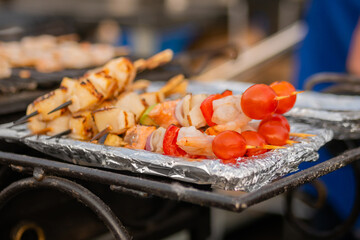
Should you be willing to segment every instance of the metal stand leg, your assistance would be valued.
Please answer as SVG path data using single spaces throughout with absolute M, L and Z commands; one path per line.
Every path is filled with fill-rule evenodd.
M 32 189 L 45 188 L 51 189 L 58 190 L 69 195 L 88 207 L 95 212 L 97 216 L 101 219 L 113 235 L 114 239 L 131 239 L 128 233 L 122 224 L 108 206 L 102 200 L 87 189 L 80 185 L 76 183 L 66 179 L 50 176 L 48 176 L 39 181 L 33 178 L 28 178 L 24 179 L 14 182 L 0 192 L 0 209 L 4 207 L 6 203 L 16 196 L 21 193 Z

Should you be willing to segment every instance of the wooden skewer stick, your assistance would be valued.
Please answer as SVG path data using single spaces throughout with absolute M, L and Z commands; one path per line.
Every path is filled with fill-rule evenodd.
M 109 126 L 108 127 L 104 129 L 94 136 L 90 141 L 91 142 L 99 139 L 105 135 L 106 135 L 110 132 L 112 128 Z
M 170 92 L 177 87 L 182 83 L 185 81 L 184 75 L 180 74 L 178 74 L 170 79 L 158 92 L 160 92 L 164 94 L 166 96 L 168 96 L 169 91 Z
M 286 144 L 292 145 L 296 143 L 300 143 L 297 141 L 291 140 L 287 139 L 289 140 L 286 140 Z
M 14 124 L 8 127 L 8 128 L 12 128 L 16 126 L 21 125 L 25 123 L 28 123 L 30 121 L 28 119 L 17 123 L 12 123 Z
M 60 105 L 54 109 L 49 112 L 48 114 L 50 114 L 57 111 L 67 107 L 68 106 L 72 104 L 72 101 L 70 100 Z
M 309 137 L 313 137 L 317 136 L 313 134 L 301 133 L 289 133 L 290 136 L 297 137 L 305 138 Z
M 285 96 L 279 96 L 275 97 L 276 100 L 280 100 L 285 99 L 298 94 L 301 93 L 305 92 L 303 91 L 295 91 L 289 95 Z
M 104 144 L 106 140 L 108 135 L 109 135 L 109 132 L 106 133 L 99 139 L 98 144 L 102 144 L 103 145 Z
M 13 126 L 11 127 L 25 123 L 29 120 L 28 119 L 40 113 L 37 110 L 29 114 L 24 116 L 17 120 L 13 122 Z
M 271 149 L 269 150 L 277 149 L 283 149 L 287 147 L 280 146 L 270 145 L 256 146 L 246 145 L 246 149 Z
M 270 150 L 277 149 L 284 149 L 287 147 L 281 146 L 269 145 L 265 145 L 258 148 L 264 149 L 268 149 Z
M 257 147 L 256 146 L 246 145 L 246 149 L 256 149 Z
M 69 129 L 67 130 L 66 130 L 50 137 L 49 136 L 48 140 L 55 138 L 59 138 L 66 135 L 70 134 L 72 131 L 73 130 Z

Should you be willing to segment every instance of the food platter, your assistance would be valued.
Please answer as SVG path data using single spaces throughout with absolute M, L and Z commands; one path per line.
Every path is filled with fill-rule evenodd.
M 360 138 L 360 96 L 355 96 L 339 95 L 306 91 L 299 96 L 294 107 L 284 115 L 289 119 L 295 122 L 306 123 L 321 128 L 331 129 L 334 134 L 334 139 L 356 139 Z M 189 84 L 188 91 L 194 93 L 215 93 L 230 89 L 236 94 L 244 92 L 249 86 L 253 85 L 253 83 L 236 82 L 220 80 L 216 80 L 208 83 L 196 82 Z M 154 82 L 151 86 L 151 90 L 156 90 L 163 84 Z
M 301 142 L 282 149 L 273 150 L 264 154 L 253 157 L 239 158 L 236 164 L 225 164 L 218 160 L 192 160 L 173 157 L 141 150 L 135 150 L 124 148 L 107 146 L 65 138 L 55 139 L 51 139 L 47 136 L 35 136 L 22 138 L 30 133 L 24 124 L 9 129 L 12 124 L 8 124 L 0 125 L 0 138 L 4 139 L 11 142 L 22 142 L 28 146 L 44 153 L 69 162 L 82 165 L 129 171 L 137 173 L 154 175 L 172 178 L 177 180 L 199 184 L 209 184 L 216 188 L 231 190 L 253 191 L 261 187 L 275 179 L 289 173 L 297 170 L 299 163 L 307 161 L 315 161 L 318 157 L 317 150 L 332 138 L 332 131 L 330 130 L 315 128 L 306 124 L 297 124 L 295 123 L 291 125 L 292 131 L 314 134 L 316 136 L 305 139 L 295 138 L 295 140 Z
M 350 119 L 343 116 L 344 108 L 334 108 L 338 102 L 335 95 L 323 95 L 315 96 L 310 92 L 302 95 L 296 108 L 309 109 L 318 114 L 315 118 L 307 112 L 296 116 L 291 111 L 299 92 L 288 82 L 278 82 L 271 85 L 217 81 L 212 83 L 188 82 L 183 75 L 177 75 L 166 82 L 155 82 L 149 86 L 141 81 L 132 83 L 136 73 L 164 64 L 172 59 L 172 51 L 166 50 L 146 60 L 140 59 L 133 63 L 124 58 L 115 59 L 79 79 L 63 78 L 59 88 L 39 98 L 27 107 L 27 115 L 11 124 L 0 126 L 0 137 L 8 141 L 18 141 L 44 153 L 72 163 L 161 176 L 198 184 L 208 184 L 221 189 L 251 191 L 259 188 L 277 178 L 297 170 L 300 163 L 318 159 L 317 150 L 337 134 L 337 127 Z M 321 121 L 330 121 L 335 127 L 324 128 L 315 123 Z M 356 109 L 344 109 L 355 115 L 350 120 L 357 122 Z M 323 112 L 338 114 L 338 118 L 326 118 Z M 290 124 L 281 114 L 285 113 L 294 120 Z M 326 106 L 332 102 L 332 110 Z M 316 101 L 320 98 L 326 101 Z

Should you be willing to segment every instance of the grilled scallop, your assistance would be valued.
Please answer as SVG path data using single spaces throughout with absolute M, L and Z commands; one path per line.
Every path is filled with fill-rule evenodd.
M 33 133 L 37 133 L 42 131 L 42 130 L 46 128 L 47 124 L 46 122 L 39 120 L 39 116 L 35 116 L 31 118 L 30 118 L 28 123 L 27 126 L 29 130 Z
M 71 117 L 71 115 L 67 112 L 65 113 L 59 117 L 52 120 L 48 122 L 46 127 L 50 130 L 45 133 L 50 136 L 52 136 L 65 131 L 69 129 L 69 121 Z
M 87 79 L 94 85 L 98 92 L 100 92 L 103 96 L 106 99 L 113 96 L 117 86 L 117 83 L 115 79 L 109 75 L 104 71 L 97 71 L 99 72 L 92 73 L 87 76 Z
M 115 105 L 117 107 L 123 110 L 128 111 L 134 113 L 136 117 L 136 121 L 139 121 L 139 119 L 144 111 L 145 111 L 145 107 L 140 97 L 137 93 L 133 92 L 125 92 L 119 96 L 118 100 Z
M 70 118 L 69 123 L 69 127 L 71 130 L 70 137 L 74 139 L 83 140 L 88 140 L 92 138 L 97 132 L 97 129 L 92 115 L 90 111 L 85 111 L 80 113 L 76 114 Z
M 83 79 L 79 82 L 75 83 L 74 93 L 71 98 L 72 104 L 67 108 L 73 113 L 75 113 L 83 110 L 87 110 L 91 109 L 103 100 L 103 96 L 88 79 Z
M 119 109 L 120 108 L 113 107 L 115 108 L 106 108 L 97 110 L 93 113 L 96 126 L 99 131 L 101 131 L 107 128 L 108 128 L 110 133 L 116 134 L 120 134 L 125 132 L 126 130 L 135 125 L 135 116 L 133 113 Z
M 36 99 L 33 103 L 29 105 L 27 110 L 27 114 L 30 114 L 31 112 L 38 111 L 39 115 L 39 120 L 44 121 L 50 121 L 62 115 L 66 110 L 67 109 L 63 109 L 50 114 L 47 114 L 52 110 L 65 102 L 66 92 L 61 89 L 57 89 L 55 90 L 50 92 Z
M 161 92 L 148 92 L 146 93 L 140 94 L 140 96 L 143 102 L 148 106 L 154 105 L 154 104 L 163 102 L 165 98 L 163 93 Z
M 70 98 L 74 90 L 76 83 L 77 80 L 72 78 L 64 77 L 62 81 L 61 80 L 60 89 L 62 89 L 65 93 L 66 91 L 65 96 L 66 99 Z
M 103 71 L 108 75 L 116 79 L 117 83 L 117 93 L 120 93 L 126 90 L 131 84 L 135 77 L 136 71 L 136 70 L 132 62 L 126 58 L 121 57 L 110 61 L 103 67 Z

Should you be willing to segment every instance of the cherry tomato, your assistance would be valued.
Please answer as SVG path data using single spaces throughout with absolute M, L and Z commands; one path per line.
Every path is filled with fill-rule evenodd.
M 262 135 L 268 144 L 279 146 L 285 145 L 287 140 L 289 139 L 289 131 L 283 126 L 281 122 L 274 121 L 270 121 L 268 122 L 263 124 L 259 127 L 258 132 L 261 136 Z
M 258 133 L 254 131 L 245 131 L 240 134 L 245 138 L 246 142 L 247 145 L 254 146 L 262 147 L 262 146 L 266 145 L 266 142 L 264 138 Z M 253 156 L 262 154 L 264 153 L 268 151 L 265 149 L 247 149 L 245 156 Z
M 241 100 L 241 106 L 244 114 L 253 119 L 259 119 L 257 120 L 263 119 L 268 116 L 275 112 L 278 105 L 278 100 L 276 100 L 276 93 L 272 89 L 272 88 L 264 84 L 255 84 L 247 89 L 243 94 Z
M 183 150 L 176 144 L 178 135 L 180 128 L 174 125 L 170 125 L 166 130 L 163 142 L 163 147 L 164 153 L 165 155 L 176 156 L 185 156 L 186 154 L 187 153 Z
M 212 149 L 215 155 L 219 158 L 223 160 L 227 160 L 234 159 L 244 156 L 244 155 L 246 151 L 246 142 L 243 136 L 237 132 L 233 131 L 225 131 L 220 133 L 219 133 L 214 139 L 212 143 Z
M 226 90 L 221 94 L 215 94 L 211 95 L 208 97 L 201 103 L 200 108 L 206 122 L 208 126 L 215 126 L 216 124 L 211 120 L 213 115 L 214 110 L 213 109 L 213 101 L 227 96 L 232 95 L 232 91 L 228 90 Z
M 294 105 L 296 101 L 297 96 L 295 95 L 290 96 L 294 91 L 295 93 L 295 89 L 294 87 L 291 83 L 284 81 L 280 82 L 276 82 L 271 84 L 270 86 L 275 92 L 277 96 L 285 96 L 289 96 L 288 98 L 283 99 L 279 100 L 279 103 L 275 113 L 283 114 L 289 111 Z
M 237 162 L 237 160 L 236 159 L 232 159 L 224 160 L 222 158 L 221 162 L 224 164 L 236 164 Z
M 287 120 L 283 115 L 278 114 L 274 114 L 272 115 L 271 115 L 264 119 L 260 122 L 259 127 L 263 124 L 270 121 L 275 121 L 280 122 L 289 132 L 290 130 L 290 126 Z

